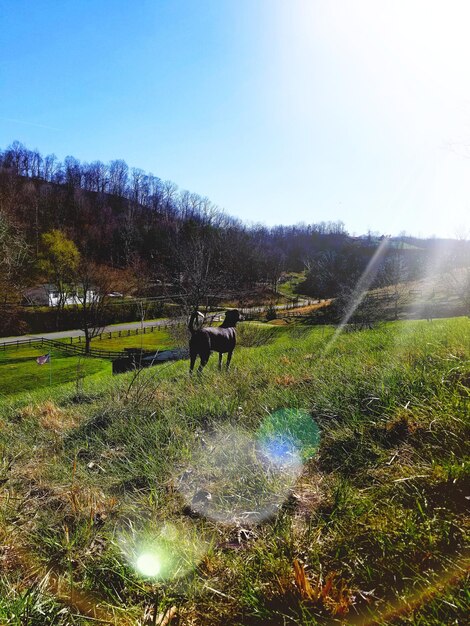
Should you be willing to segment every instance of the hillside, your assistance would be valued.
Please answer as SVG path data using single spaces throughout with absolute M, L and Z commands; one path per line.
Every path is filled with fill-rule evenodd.
M 240 325 L 240 341 L 229 373 L 219 373 L 213 356 L 202 378 L 188 378 L 186 361 L 129 375 L 85 379 L 79 397 L 74 384 L 5 397 L 0 401 L 0 444 L 4 452 L 0 480 L 0 536 L 1 540 L 0 621 L 5 624 L 89 624 L 91 618 L 114 624 L 152 624 L 153 612 L 179 615 L 179 624 L 330 624 L 463 624 L 468 610 L 468 538 L 470 321 L 465 317 L 431 322 L 399 322 L 364 331 L 335 335 L 332 327 Z
M 97 263 L 116 268 L 136 267 L 142 272 L 149 270 L 155 280 L 171 282 L 187 269 L 188 255 L 211 251 L 210 273 L 223 272 L 226 283 L 235 287 L 260 281 L 275 281 L 284 267 L 298 271 L 303 270 L 303 261 L 312 247 L 313 240 L 323 242 L 326 247 L 334 246 L 348 238 L 342 222 L 332 222 L 300 227 L 280 227 L 269 229 L 260 225 L 248 227 L 216 206 L 205 196 L 178 188 L 176 184 L 135 167 L 131 168 L 121 159 L 105 164 L 98 161 L 86 163 L 69 156 L 62 163 L 53 155 L 43 155 L 15 141 L 10 146 L 0 151 L 0 213 L 16 227 L 30 248 L 31 261 L 33 265 L 41 253 L 41 237 L 52 230 L 62 231 L 86 254 Z

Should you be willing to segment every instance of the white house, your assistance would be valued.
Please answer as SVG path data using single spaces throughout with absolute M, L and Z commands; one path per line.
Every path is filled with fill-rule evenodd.
M 43 284 L 26 290 L 24 293 L 24 304 L 32 306 L 42 306 L 53 307 L 58 306 L 60 296 L 56 285 L 52 284 Z M 65 300 L 65 305 L 71 305 L 80 304 L 80 300 L 77 296 L 77 291 L 81 290 L 79 286 L 74 289 L 72 287 Z M 98 297 L 98 292 L 95 290 L 89 290 L 87 299 L 91 300 Z

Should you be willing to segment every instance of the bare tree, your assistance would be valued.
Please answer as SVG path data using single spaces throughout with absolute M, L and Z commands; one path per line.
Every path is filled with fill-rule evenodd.
M 185 313 L 201 308 L 209 309 L 215 298 L 227 289 L 226 275 L 220 262 L 221 254 L 221 241 L 216 231 L 208 231 L 196 231 L 188 237 L 179 240 L 175 251 L 177 258 L 178 274 L 178 280 L 180 287 L 180 297 Z
M 80 329 L 83 330 L 85 337 L 85 352 L 87 355 L 90 351 L 92 339 L 101 333 L 106 323 L 106 314 L 110 300 L 110 293 L 120 286 L 116 277 L 116 272 L 110 268 L 103 267 L 96 264 L 85 259 L 80 264 L 76 273 L 76 292 L 77 308 L 81 323 Z
M 444 272 L 442 276 L 443 283 L 447 292 L 457 298 L 463 308 L 464 314 L 470 317 L 470 239 L 464 234 L 459 236 L 451 254 L 449 254 Z
M 44 157 L 43 168 L 43 176 L 45 181 L 52 182 L 54 179 L 58 166 L 58 162 L 57 158 L 55 154 L 51 154 Z
M 77 159 L 72 156 L 67 156 L 64 160 L 64 170 L 65 182 L 69 187 L 74 188 L 80 188 L 82 185 L 82 171 L 80 163 Z
M 178 188 L 176 184 L 168 180 L 163 182 L 162 189 L 162 202 L 164 214 L 167 219 L 171 219 L 175 217 L 177 209 L 176 207 L 177 201 L 177 192 Z
M 110 162 L 108 169 L 109 181 L 109 193 L 117 195 L 124 195 L 128 184 L 128 167 L 125 161 L 121 160 L 114 160 Z
M 28 266 L 29 248 L 18 229 L 12 224 L 4 213 L 0 211 L 0 333 L 11 332 L 18 332 L 17 323 L 18 308 L 26 278 L 26 271 Z
M 409 290 L 409 268 L 404 253 L 403 244 L 389 252 L 379 276 L 378 286 L 384 287 L 387 291 L 393 306 L 393 315 L 395 320 L 398 320 L 400 307 L 403 303 L 405 295 Z

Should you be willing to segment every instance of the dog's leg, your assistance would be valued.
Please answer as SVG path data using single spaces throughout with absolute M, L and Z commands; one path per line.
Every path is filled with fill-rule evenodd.
M 201 373 L 203 369 L 206 365 L 209 359 L 210 355 L 210 346 L 204 346 L 199 355 L 200 357 L 200 362 L 198 370 L 198 373 Z
M 198 374 L 201 374 L 208 361 L 208 358 L 204 359 L 201 356 L 200 363 L 198 369 Z
M 233 352 L 234 351 L 230 351 L 229 353 L 228 351 L 226 365 L 226 371 L 227 369 L 228 371 L 231 360 Z
M 219 353 L 218 368 L 220 372 L 222 368 L 222 354 L 220 351 Z
M 189 369 L 190 374 L 192 374 L 197 356 L 197 351 L 193 349 L 192 350 L 192 346 L 190 346 L 190 371 Z

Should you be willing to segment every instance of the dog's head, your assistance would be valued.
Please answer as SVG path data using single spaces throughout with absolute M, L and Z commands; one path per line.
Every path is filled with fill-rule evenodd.
M 243 319 L 242 315 L 240 313 L 237 309 L 232 309 L 234 310 L 227 310 L 225 314 L 225 317 L 224 324 L 228 326 L 236 326 L 237 322 L 242 321 Z

